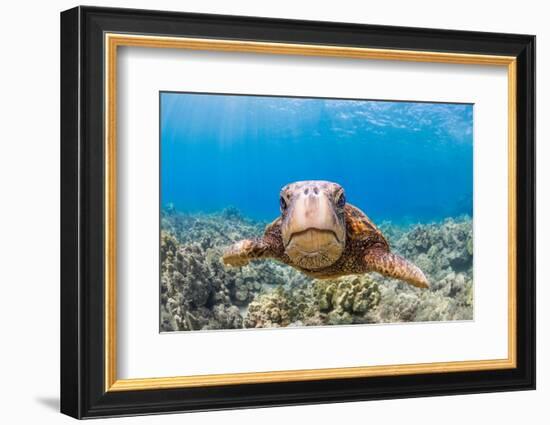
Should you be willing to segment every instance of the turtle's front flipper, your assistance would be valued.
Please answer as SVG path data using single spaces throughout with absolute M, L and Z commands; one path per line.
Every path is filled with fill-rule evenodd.
M 410 284 L 420 288 L 428 288 L 429 284 L 423 272 L 416 266 L 398 255 L 379 248 L 375 248 L 367 251 L 364 258 L 366 264 L 367 270 L 377 272 L 385 276 L 402 280 Z
M 268 244 L 262 239 L 246 239 L 235 243 L 227 248 L 222 257 L 224 264 L 237 267 L 240 267 L 248 264 L 250 260 L 271 257 L 271 251 Z

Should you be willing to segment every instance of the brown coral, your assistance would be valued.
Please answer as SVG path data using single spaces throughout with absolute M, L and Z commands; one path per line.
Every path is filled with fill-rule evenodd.
M 161 228 L 161 303 L 160 310 L 161 330 L 236 329 L 246 327 L 317 326 L 321 325 L 420 321 L 467 320 L 473 317 L 473 276 L 472 261 L 473 249 L 472 222 L 470 218 L 450 219 L 440 223 L 418 225 L 411 228 L 401 228 L 388 223 L 382 225 L 394 250 L 411 259 L 426 273 L 432 285 L 430 291 L 419 291 L 395 280 L 384 278 L 376 274 L 354 276 L 332 280 L 312 280 L 291 268 L 272 261 L 254 263 L 240 269 L 226 269 L 220 261 L 223 248 L 237 240 L 260 235 L 265 224 L 244 219 L 234 208 L 217 215 L 187 215 L 171 210 L 163 214 Z

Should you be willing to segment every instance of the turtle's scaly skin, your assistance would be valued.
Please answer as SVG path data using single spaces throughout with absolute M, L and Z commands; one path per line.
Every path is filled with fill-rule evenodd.
M 323 257 L 327 265 L 318 267 L 306 267 L 297 263 L 296 258 L 288 254 L 289 239 L 303 231 L 290 235 L 283 235 L 283 230 L 288 228 L 288 220 L 295 218 L 283 211 L 282 216 L 268 225 L 262 238 L 244 240 L 236 243 L 229 247 L 224 254 L 223 259 L 225 264 L 233 266 L 242 266 L 255 259 L 271 258 L 289 265 L 314 278 L 324 279 L 371 272 L 377 272 L 383 275 L 401 280 L 418 287 L 425 288 L 429 287 L 427 279 L 419 268 L 398 255 L 391 253 L 389 245 L 381 232 L 362 211 L 352 205 L 346 204 L 338 208 L 337 197 L 320 194 L 319 197 L 324 197 L 331 200 L 327 203 L 333 207 L 336 215 L 330 217 L 331 230 L 336 229 L 333 233 L 338 233 L 337 216 L 341 218 L 342 233 L 345 231 L 345 237 L 334 239 L 343 245 L 341 255 L 332 262 Z M 297 182 L 284 188 L 283 193 L 287 188 L 303 190 L 304 184 L 316 185 L 334 185 L 318 187 L 327 188 L 326 192 L 330 194 L 334 192 L 337 196 L 343 194 L 341 187 L 333 182 Z M 284 197 L 292 202 L 293 197 Z M 318 226 L 319 220 L 314 220 Z M 313 228 L 313 233 L 318 229 Z

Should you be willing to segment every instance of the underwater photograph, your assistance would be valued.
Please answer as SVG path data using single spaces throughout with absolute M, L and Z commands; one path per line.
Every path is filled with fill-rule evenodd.
M 473 320 L 473 104 L 174 92 L 160 92 L 160 332 L 217 330 Z

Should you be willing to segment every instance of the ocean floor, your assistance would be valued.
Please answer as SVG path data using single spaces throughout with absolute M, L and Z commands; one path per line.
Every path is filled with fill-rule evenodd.
M 291 267 L 272 260 L 259 260 L 239 269 L 224 266 L 220 259 L 225 247 L 238 240 L 262 235 L 266 223 L 246 219 L 235 208 L 229 208 L 218 214 L 184 214 L 171 209 L 161 211 L 161 283 L 160 328 L 161 332 L 218 329 L 262 328 L 273 327 L 464 320 L 473 320 L 472 219 L 466 216 L 449 218 L 441 222 L 401 227 L 388 222 L 377 223 L 390 243 L 391 249 L 413 262 L 425 273 L 431 285 L 430 289 L 422 290 L 393 279 L 385 278 L 375 273 L 340 278 L 335 280 L 318 280 L 309 278 Z

